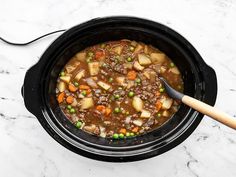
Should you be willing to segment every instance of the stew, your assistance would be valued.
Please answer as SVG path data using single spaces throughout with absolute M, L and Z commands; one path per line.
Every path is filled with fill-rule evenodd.
M 160 126 L 170 119 L 173 114 L 178 110 L 180 103 L 167 95 L 159 78 L 160 75 L 165 78 L 171 86 L 179 91 L 183 92 L 183 81 L 180 73 L 178 69 L 168 56 L 153 46 L 138 42 L 125 39 L 117 41 L 111 41 L 89 47 L 79 52 L 71 58 L 60 73 L 57 82 L 56 94 L 59 105 L 61 109 L 66 116 L 77 128 L 104 138 L 122 139 L 136 136 L 152 130 Z

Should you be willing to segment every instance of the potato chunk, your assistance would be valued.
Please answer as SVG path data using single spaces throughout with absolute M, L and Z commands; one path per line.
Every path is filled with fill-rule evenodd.
M 141 71 L 145 68 L 138 63 L 140 62 L 135 61 L 133 65 L 136 70 Z
M 142 110 L 141 115 L 140 117 L 143 118 L 148 118 L 152 115 L 151 114 L 150 112 L 146 110 Z
M 105 90 L 108 90 L 112 87 L 110 85 L 102 81 L 99 81 L 97 84 Z
M 132 105 L 136 111 L 141 112 L 143 108 L 143 102 L 140 97 L 136 96 L 133 97 Z
M 153 62 L 150 60 L 150 58 L 143 54 L 138 54 L 138 60 L 140 65 L 149 65 Z
M 58 85 L 58 90 L 61 92 L 65 91 L 66 87 L 66 84 L 64 82 L 60 81 Z
M 158 64 L 160 64 L 164 62 L 165 61 L 165 57 L 166 57 L 164 53 L 151 53 L 150 57 L 153 63 Z
M 178 71 L 177 67 L 176 67 L 169 69 L 169 71 L 175 74 L 180 74 L 179 69 Z
M 97 75 L 99 73 L 99 69 L 100 65 L 99 67 L 99 62 L 90 62 L 92 63 L 88 63 L 88 68 L 91 76 Z
M 86 98 L 83 98 L 80 102 L 81 106 L 80 107 L 81 110 L 88 109 L 94 106 L 94 103 L 92 98 L 90 97 Z
M 75 77 L 75 80 L 78 81 L 83 77 L 85 76 L 85 70 L 82 70 L 78 72 Z
M 123 48 L 120 44 L 119 46 L 117 46 L 113 48 L 112 47 L 112 51 L 119 55 L 121 54 Z
M 86 57 L 86 53 L 84 52 L 80 52 L 78 53 L 74 56 L 78 59 L 77 60 L 81 61 L 85 61 Z
M 167 97 L 163 97 L 160 101 L 162 102 L 162 109 L 169 109 L 171 106 L 173 102 L 173 99 Z
M 133 120 L 133 124 L 135 124 L 137 126 L 142 126 L 143 122 L 141 119 L 136 119 L 138 120 Z
M 67 75 L 65 76 L 61 76 L 60 79 L 65 82 L 68 83 L 70 82 L 71 78 L 71 76 Z

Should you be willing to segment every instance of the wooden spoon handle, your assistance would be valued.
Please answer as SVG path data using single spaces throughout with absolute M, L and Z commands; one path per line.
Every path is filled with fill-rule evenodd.
M 236 129 L 236 118 L 233 117 L 211 106 L 205 103 L 193 98 L 186 95 L 185 94 L 182 98 L 182 102 L 187 105 L 204 114 L 207 115 L 212 118 L 222 123 L 231 128 Z

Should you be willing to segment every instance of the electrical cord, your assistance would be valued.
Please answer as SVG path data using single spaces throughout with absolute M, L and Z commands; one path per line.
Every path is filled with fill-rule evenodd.
M 11 42 L 1 37 L 0 36 L 0 40 L 10 45 L 19 46 L 25 46 L 30 44 L 40 39 L 53 34 L 66 31 L 65 29 L 63 30 L 59 30 L 48 33 L 34 39 L 28 42 L 23 43 L 19 43 Z

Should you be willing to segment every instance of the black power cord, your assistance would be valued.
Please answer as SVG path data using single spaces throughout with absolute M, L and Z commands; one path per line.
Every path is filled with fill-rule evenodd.
M 40 39 L 53 34 L 66 31 L 67 30 L 58 30 L 56 31 L 55 31 L 48 33 L 36 38 L 37 39 L 34 39 L 28 42 L 23 43 L 19 43 L 11 42 L 1 37 L 0 36 L 0 40 L 10 45 L 19 46 L 25 46 L 30 44 Z

